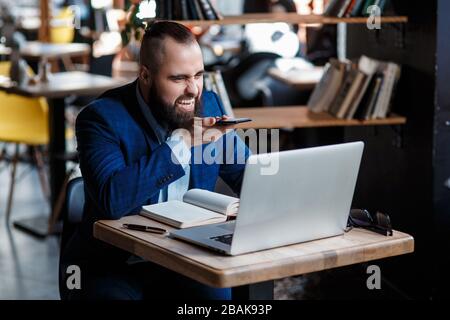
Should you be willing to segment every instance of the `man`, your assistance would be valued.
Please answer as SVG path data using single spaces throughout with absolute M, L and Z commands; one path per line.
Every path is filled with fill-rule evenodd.
M 151 263 L 147 262 L 93 238 L 93 223 L 99 219 L 118 219 L 127 215 L 138 214 L 143 205 L 181 198 L 189 188 L 213 190 L 219 175 L 235 192 L 239 193 L 245 164 L 249 151 L 241 139 L 233 131 L 221 126 L 214 126 L 218 117 L 225 117 L 222 106 L 217 96 L 211 92 L 203 92 L 203 61 L 200 47 L 189 30 L 180 24 L 165 21 L 154 23 L 147 29 L 141 44 L 139 77 L 135 82 L 105 93 L 83 110 L 77 118 L 76 131 L 81 169 L 85 185 L 85 203 L 83 221 L 76 231 L 62 248 L 60 271 L 60 290 L 63 298 L 74 299 L 132 299 L 178 297 L 184 292 L 188 298 L 230 298 L 230 290 L 211 288 Z M 69 265 L 78 265 L 81 271 L 81 290 L 66 290 L 65 271 Z M 211 145 L 213 151 L 208 153 L 215 161 L 199 161 L 194 155 L 207 149 L 211 151 Z M 244 161 L 237 161 L 240 156 Z

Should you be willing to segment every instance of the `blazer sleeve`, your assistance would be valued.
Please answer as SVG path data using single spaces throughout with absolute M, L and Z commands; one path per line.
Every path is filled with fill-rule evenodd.
M 80 166 L 87 190 L 98 209 L 98 219 L 118 219 L 132 212 L 143 205 L 163 188 L 185 174 L 181 164 L 177 163 L 176 158 L 173 154 L 170 147 L 165 143 L 154 149 L 150 155 L 142 156 L 137 162 L 127 165 L 122 152 L 119 138 L 104 118 L 93 109 L 88 107 L 79 114 L 76 124 L 76 132 L 80 162 Z

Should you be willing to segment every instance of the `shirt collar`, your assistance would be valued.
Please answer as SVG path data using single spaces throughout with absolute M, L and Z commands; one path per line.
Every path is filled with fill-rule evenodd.
M 166 141 L 168 132 L 167 125 L 164 123 L 160 124 L 155 118 L 152 113 L 150 108 L 143 98 L 140 92 L 139 86 L 139 82 L 136 82 L 136 94 L 138 105 L 142 112 L 146 121 L 152 129 L 156 136 L 160 144 Z

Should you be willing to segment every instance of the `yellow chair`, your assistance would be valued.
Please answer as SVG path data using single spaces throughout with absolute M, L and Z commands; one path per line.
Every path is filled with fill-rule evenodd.
M 33 157 L 38 169 L 40 180 L 45 196 L 48 196 L 48 189 L 41 151 L 39 147 L 49 143 L 48 109 L 48 105 L 45 98 L 29 98 L 7 93 L 0 92 L 0 141 L 2 142 L 15 144 L 15 152 L 11 160 L 12 167 L 10 189 L 7 202 L 6 217 L 8 223 L 10 215 L 15 182 L 16 169 L 19 158 L 19 145 L 24 144 L 31 147 Z M 0 62 L 0 75 L 9 76 L 10 62 Z M 6 156 L 0 153 L 0 160 Z
M 54 17 L 52 21 L 53 26 L 50 27 L 50 42 L 55 43 L 69 43 L 73 42 L 74 36 L 74 26 L 72 25 L 74 18 L 74 14 L 73 10 L 69 7 L 65 7 L 61 9 L 57 16 Z
M 43 145 L 48 144 L 49 140 L 48 125 L 48 105 L 45 98 L 28 98 L 17 95 L 0 92 L 0 115 L 0 141 L 5 141 L 17 143 L 22 143 L 30 145 Z M 0 75 L 9 76 L 10 62 L 0 62 Z

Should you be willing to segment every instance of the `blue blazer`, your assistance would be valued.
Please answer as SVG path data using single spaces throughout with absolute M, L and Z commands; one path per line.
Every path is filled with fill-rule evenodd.
M 85 262 L 92 266 L 93 261 L 97 265 L 127 259 L 128 254 L 93 238 L 93 223 L 100 219 L 118 219 L 127 215 L 138 214 L 143 205 L 158 203 L 159 190 L 184 175 L 182 166 L 171 161 L 172 151 L 167 144 L 159 144 L 156 136 L 139 109 L 135 89 L 137 81 L 122 87 L 108 91 L 87 106 L 79 115 L 76 122 L 76 132 L 81 171 L 85 182 L 85 203 L 83 221 L 62 251 L 61 261 L 68 264 Z M 212 164 L 191 164 L 189 188 L 199 188 L 213 191 L 219 175 L 236 193 L 239 193 L 245 164 L 223 164 L 219 161 Z M 206 91 L 202 94 L 203 111 L 202 116 L 220 116 L 224 114 L 223 106 L 215 93 Z M 250 153 L 243 141 L 233 132 L 223 137 L 216 142 L 222 144 L 224 152 L 218 152 L 213 156 L 221 158 L 233 156 L 236 160 L 237 148 L 228 151 L 225 145 L 227 139 L 234 139 L 235 146 L 241 147 L 245 154 L 246 160 Z

